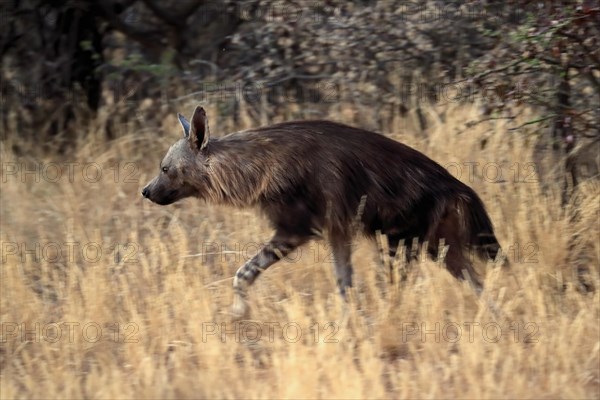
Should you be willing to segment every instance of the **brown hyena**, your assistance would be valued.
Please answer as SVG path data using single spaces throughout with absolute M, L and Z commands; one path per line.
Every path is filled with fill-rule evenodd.
M 318 120 L 288 122 L 229 134 L 219 138 L 210 138 L 206 113 L 201 107 L 197 107 L 190 122 L 178 115 L 185 135 L 170 148 L 160 165 L 160 173 L 142 191 L 143 196 L 160 205 L 167 205 L 191 195 L 212 202 L 242 207 L 256 206 L 262 210 L 273 226 L 275 235 L 258 253 L 236 272 L 233 283 L 235 294 L 233 313 L 240 318 L 247 313 L 246 290 L 262 271 L 311 239 L 324 236 L 331 246 L 339 290 L 343 296 L 352 283 L 351 246 L 357 230 L 372 238 L 379 232 L 387 236 L 390 252 L 393 258 L 401 240 L 417 238 L 436 257 L 441 239 L 449 247 L 444 261 L 450 273 L 458 279 L 468 277 L 478 289 L 481 284 L 465 252 L 472 249 L 482 258 L 495 259 L 500 250 L 492 225 L 481 200 L 473 190 L 449 174 L 443 167 L 416 150 L 379 134 L 333 122 Z

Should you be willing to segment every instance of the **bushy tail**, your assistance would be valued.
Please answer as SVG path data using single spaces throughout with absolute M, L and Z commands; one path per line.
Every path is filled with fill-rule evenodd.
M 493 226 L 483 203 L 477 194 L 473 191 L 467 196 L 462 198 L 461 205 L 462 210 L 465 220 L 465 235 L 469 245 L 474 252 L 481 258 L 485 260 L 500 261 L 503 267 L 508 267 L 509 265 L 506 255 L 502 253 L 501 247 L 494 233 Z

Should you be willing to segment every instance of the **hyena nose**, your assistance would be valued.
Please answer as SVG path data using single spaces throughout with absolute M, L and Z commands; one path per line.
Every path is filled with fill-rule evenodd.
M 142 197 L 148 198 L 149 194 L 148 188 L 147 187 L 143 188 L 143 189 L 141 193 L 144 196 Z

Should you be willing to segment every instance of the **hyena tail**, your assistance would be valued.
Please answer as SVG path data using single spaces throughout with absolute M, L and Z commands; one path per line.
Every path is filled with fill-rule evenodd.
M 471 192 L 468 197 L 461 197 L 459 204 L 459 208 L 464 217 L 464 236 L 467 240 L 469 246 L 481 259 L 486 260 L 499 261 L 503 267 L 509 267 L 509 263 L 495 235 L 492 223 L 486 211 L 483 203 L 475 192 Z

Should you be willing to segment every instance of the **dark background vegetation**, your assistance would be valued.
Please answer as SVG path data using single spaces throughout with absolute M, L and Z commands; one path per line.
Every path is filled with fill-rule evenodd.
M 384 132 L 391 129 L 391 120 L 413 115 L 425 136 L 432 117 L 423 110 L 431 105 L 441 120 L 449 103 L 476 103 L 481 109 L 481 120 L 465 121 L 465 132 L 471 125 L 494 119 L 515 119 L 523 109 L 533 109 L 538 117 L 509 131 L 506 135 L 532 135 L 542 158 L 552 157 L 563 164 L 565 192 L 584 178 L 598 174 L 595 161 L 600 137 L 600 7 L 596 1 L 314 1 L 98 0 L 1 0 L 0 4 L 1 112 L 2 141 L 12 136 L 51 150 L 65 151 L 92 130 L 109 140 L 136 129 L 164 130 L 160 122 L 190 100 L 217 105 L 220 112 L 235 129 L 242 111 L 258 124 L 294 118 L 326 118 L 342 109 L 353 111 L 346 121 Z

